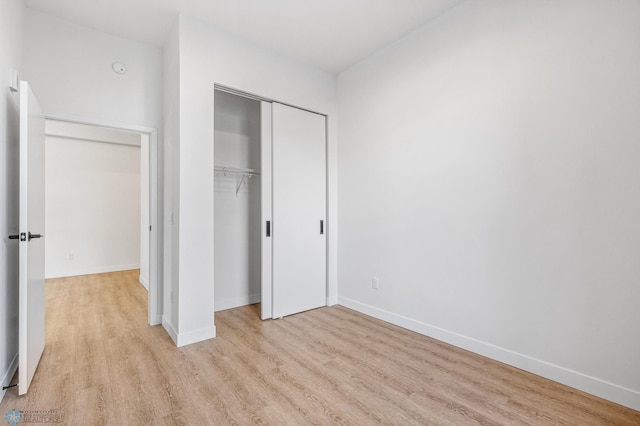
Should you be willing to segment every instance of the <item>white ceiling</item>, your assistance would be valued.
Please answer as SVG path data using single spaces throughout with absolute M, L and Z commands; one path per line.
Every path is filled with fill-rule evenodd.
M 243 38 L 334 73 L 340 72 L 382 47 L 398 39 L 463 1 L 459 0 L 25 0 L 27 7 L 47 13 L 75 23 L 129 39 L 161 47 L 170 28 L 179 12 L 193 16 Z

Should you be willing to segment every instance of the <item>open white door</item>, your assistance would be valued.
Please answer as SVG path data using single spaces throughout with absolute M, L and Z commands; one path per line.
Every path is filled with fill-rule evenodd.
M 45 133 L 45 120 L 41 109 L 27 82 L 20 81 L 20 142 L 19 235 L 19 381 L 18 389 L 20 396 L 27 393 L 45 346 L 44 242 L 43 237 L 45 221 L 44 210 L 45 206 L 44 179 L 45 155 L 44 149 Z
M 326 205 L 326 117 L 321 115 L 281 104 L 273 103 L 272 139 L 273 219 L 272 227 L 273 249 L 273 292 L 272 317 L 277 318 L 312 309 L 326 305 L 326 244 L 325 227 Z

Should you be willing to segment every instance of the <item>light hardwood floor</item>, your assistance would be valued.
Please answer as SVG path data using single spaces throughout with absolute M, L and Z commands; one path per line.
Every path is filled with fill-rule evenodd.
M 260 321 L 258 304 L 215 313 L 218 338 L 177 349 L 161 326 L 149 327 L 146 321 L 147 293 L 137 281 L 138 271 L 123 272 L 48 280 L 46 286 L 47 308 L 46 348 L 28 395 L 18 398 L 16 388 L 9 390 L 0 406 L 2 416 L 9 410 L 59 410 L 61 423 L 72 425 L 155 425 L 186 424 L 190 425 L 263 424 L 277 425 L 334 424 L 462 425 L 469 424 L 640 425 L 640 413 L 522 371 L 368 317 L 342 307 L 323 308 L 273 321 Z

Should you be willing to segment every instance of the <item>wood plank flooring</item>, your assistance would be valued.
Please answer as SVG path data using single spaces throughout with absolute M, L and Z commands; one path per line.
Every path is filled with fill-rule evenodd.
M 302 425 L 370 425 L 374 424 L 421 425 L 523 425 L 640 425 L 640 413 L 556 383 L 340 307 L 323 308 L 273 321 L 260 321 L 258 304 L 215 313 L 218 338 L 177 349 L 162 327 L 147 326 L 147 291 L 137 282 L 138 271 L 122 272 L 47 280 L 46 349 L 28 395 L 18 398 L 16 388 L 9 390 L 0 406 L 2 417 L 10 409 L 41 411 L 58 409 L 61 423 L 72 425 L 225 425 L 229 424 Z

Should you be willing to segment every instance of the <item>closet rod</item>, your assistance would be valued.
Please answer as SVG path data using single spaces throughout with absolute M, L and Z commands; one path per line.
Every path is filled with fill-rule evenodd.
M 260 174 L 253 169 L 243 168 L 228 167 L 218 166 L 214 166 L 215 171 L 224 173 L 226 175 L 227 173 L 241 175 L 241 179 L 237 185 L 236 184 L 236 189 L 235 193 L 237 198 L 240 189 L 242 185 L 247 177 L 250 179 L 255 176 Z
M 221 166 L 214 166 L 214 170 L 218 172 L 236 174 L 251 175 L 251 176 L 255 175 L 259 175 L 260 173 L 255 171 L 254 169 L 245 168 L 241 168 Z

